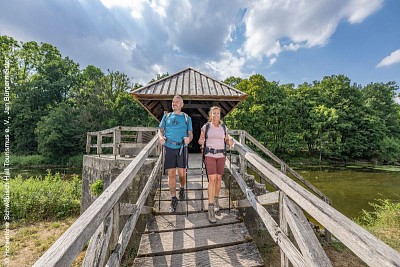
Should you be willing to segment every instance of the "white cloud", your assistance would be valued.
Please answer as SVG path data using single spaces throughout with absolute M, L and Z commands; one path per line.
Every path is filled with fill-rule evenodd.
M 376 66 L 377 67 L 383 67 L 395 64 L 400 62 L 400 49 L 397 50 L 393 52 L 388 56 L 381 60 Z
M 346 20 L 350 23 L 359 23 L 382 6 L 382 0 L 378 0 L 322 1 L 306 0 L 302 1 L 294 0 L 259 0 L 252 2 L 245 17 L 246 29 L 246 40 L 242 47 L 247 56 L 256 58 L 265 57 L 273 57 L 286 50 L 294 51 L 300 48 L 307 48 L 326 45 L 341 21 Z
M 137 19 L 141 19 L 144 8 L 144 5 L 148 3 L 147 2 L 146 0 L 100 0 L 101 3 L 106 7 L 110 9 L 115 7 L 124 8 L 130 9 L 131 14 L 133 18 Z
M 222 58 L 218 61 L 209 61 L 205 62 L 205 69 L 208 71 L 205 73 L 211 73 L 209 72 L 215 73 L 217 79 L 223 80 L 231 76 L 240 77 L 244 77 L 247 75 L 242 72 L 242 69 L 245 63 L 245 59 L 243 58 L 238 58 L 229 52 L 223 52 L 222 54 Z

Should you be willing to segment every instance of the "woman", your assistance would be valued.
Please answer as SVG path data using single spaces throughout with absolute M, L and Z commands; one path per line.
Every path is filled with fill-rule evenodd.
M 226 155 L 226 143 L 231 147 L 233 143 L 232 138 L 228 135 L 226 126 L 222 124 L 220 119 L 221 113 L 220 115 L 221 109 L 217 106 L 210 107 L 209 116 L 209 122 L 202 127 L 200 137 L 198 141 L 202 148 L 205 158 L 205 163 L 209 182 L 208 189 L 208 218 L 210 222 L 214 223 L 216 222 L 215 213 L 219 211 L 220 208 L 218 198 L 221 186 L 221 182 L 224 171 Z

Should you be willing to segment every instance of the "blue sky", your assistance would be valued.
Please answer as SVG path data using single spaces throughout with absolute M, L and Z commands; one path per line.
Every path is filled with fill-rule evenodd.
M 106 73 L 107 69 L 123 71 L 136 82 L 145 84 L 159 73 L 174 73 L 190 66 L 220 80 L 232 76 L 247 77 L 256 73 L 262 74 L 270 81 L 299 84 L 319 80 L 328 75 L 345 74 L 355 83 L 365 85 L 371 82 L 382 82 L 395 81 L 400 85 L 400 0 L 254 0 L 250 1 L 238 0 L 153 0 L 43 0 L 39 1 L 17 0 L 12 1 L 0 0 L 1 11 L 0 20 L 0 34 L 11 36 L 20 41 L 33 41 L 50 43 L 58 48 L 64 56 L 70 57 L 83 68 L 89 64 L 98 66 Z

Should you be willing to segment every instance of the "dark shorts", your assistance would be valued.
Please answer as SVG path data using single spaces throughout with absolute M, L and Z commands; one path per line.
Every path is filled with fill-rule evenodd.
M 212 175 L 217 174 L 221 175 L 224 173 L 225 163 L 225 157 L 218 158 L 208 157 L 206 155 L 205 160 L 207 172 L 207 175 Z
M 173 149 L 165 146 L 164 165 L 164 170 L 175 168 L 185 168 L 185 162 L 184 158 L 187 154 L 187 147 L 184 149 L 182 149 L 182 153 L 179 156 L 180 148 L 176 149 Z

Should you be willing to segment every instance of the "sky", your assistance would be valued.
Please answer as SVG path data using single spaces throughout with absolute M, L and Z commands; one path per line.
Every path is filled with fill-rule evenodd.
M 79 64 L 81 69 L 91 65 L 101 68 L 105 74 L 107 70 L 124 72 L 135 82 L 146 84 L 160 73 L 172 74 L 190 67 L 219 80 L 232 76 L 247 78 L 254 74 L 262 74 L 268 81 L 276 81 L 282 84 L 292 83 L 296 85 L 321 79 L 325 76 L 344 74 L 353 82 L 364 86 L 370 83 L 395 81 L 400 86 L 400 0 L 392 0 L 208 0 L 36 0 L 0 0 L 0 34 L 10 36 L 19 41 L 33 41 L 49 43 L 57 47 L 63 56 L 67 56 Z

